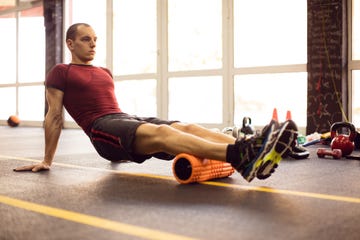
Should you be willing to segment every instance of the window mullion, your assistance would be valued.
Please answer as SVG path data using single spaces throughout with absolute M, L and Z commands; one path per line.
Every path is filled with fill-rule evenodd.
M 233 27 L 233 0 L 223 0 L 222 3 L 222 33 L 223 63 L 222 67 L 223 69 L 223 122 L 224 126 L 230 126 L 234 124 L 234 86 L 233 79 L 234 73 L 233 64 L 234 60 Z
M 168 23 L 168 0 L 157 0 L 157 61 L 157 107 L 157 114 L 160 118 L 167 119 L 168 117 L 168 105 L 169 107 L 168 101 L 169 97 L 168 96 Z

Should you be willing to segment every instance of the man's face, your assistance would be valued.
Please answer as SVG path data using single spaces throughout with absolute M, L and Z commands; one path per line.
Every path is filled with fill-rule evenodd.
M 81 25 L 77 27 L 77 34 L 75 40 L 68 39 L 67 42 L 68 47 L 72 54 L 72 63 L 83 64 L 91 64 L 91 61 L 94 59 L 96 51 L 95 50 L 97 37 L 94 31 L 91 27 L 88 27 Z

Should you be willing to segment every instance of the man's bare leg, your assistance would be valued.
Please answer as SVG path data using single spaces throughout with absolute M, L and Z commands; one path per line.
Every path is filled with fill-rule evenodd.
M 203 128 L 194 126 L 190 127 L 182 124 L 173 124 L 173 126 L 163 125 L 156 125 L 147 123 L 139 126 L 137 130 L 134 145 L 134 149 L 137 154 L 151 154 L 159 152 L 165 152 L 169 154 L 176 155 L 180 153 L 188 153 L 199 157 L 219 160 L 222 161 L 226 161 L 226 153 L 228 144 L 236 142 L 234 138 L 225 136 L 224 134 L 214 132 L 210 130 L 204 130 Z M 191 134 L 187 132 L 193 132 Z
M 209 129 L 197 124 L 189 124 L 176 122 L 171 125 L 173 127 L 183 132 L 185 132 L 208 140 L 213 142 L 234 144 L 232 143 L 234 143 L 236 139 L 228 134 L 224 134 L 220 132 L 217 132 L 213 130 Z
M 169 154 L 176 155 L 180 153 L 188 153 L 199 157 L 224 161 L 228 162 L 249 182 L 256 177 L 260 179 L 268 178 L 275 170 L 282 158 L 295 143 L 297 132 L 296 124 L 292 120 L 288 120 L 279 126 L 277 122 L 274 121 L 269 124 L 266 131 L 260 136 L 247 139 L 239 139 L 236 143 L 234 138 L 222 141 L 223 137 L 221 133 L 211 132 L 194 125 L 173 124 L 172 126 L 164 125 L 144 124 L 138 127 L 134 144 L 134 151 L 139 154 L 151 154 L 159 152 L 165 152 Z

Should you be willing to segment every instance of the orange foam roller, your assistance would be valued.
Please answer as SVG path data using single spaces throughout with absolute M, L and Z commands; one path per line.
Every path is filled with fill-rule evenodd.
M 174 158 L 172 167 L 173 173 L 177 181 L 182 184 L 186 184 L 194 182 L 199 182 L 208 180 L 212 179 L 228 177 L 234 173 L 234 170 L 230 163 L 220 161 L 216 160 L 212 160 L 199 158 L 189 154 L 181 153 Z

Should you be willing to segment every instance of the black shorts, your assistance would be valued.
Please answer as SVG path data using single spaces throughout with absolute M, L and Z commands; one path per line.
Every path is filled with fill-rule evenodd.
M 152 157 L 168 160 L 173 159 L 174 156 L 164 153 L 159 153 L 152 155 L 138 155 L 134 153 L 132 148 L 137 128 L 142 124 L 147 123 L 152 123 L 157 125 L 164 124 L 169 125 L 177 121 L 168 121 L 153 117 L 139 117 L 123 113 L 116 114 L 112 114 L 101 117 L 94 121 L 89 136 L 92 143 L 99 155 L 108 160 L 112 161 L 129 160 L 134 162 L 141 163 Z

